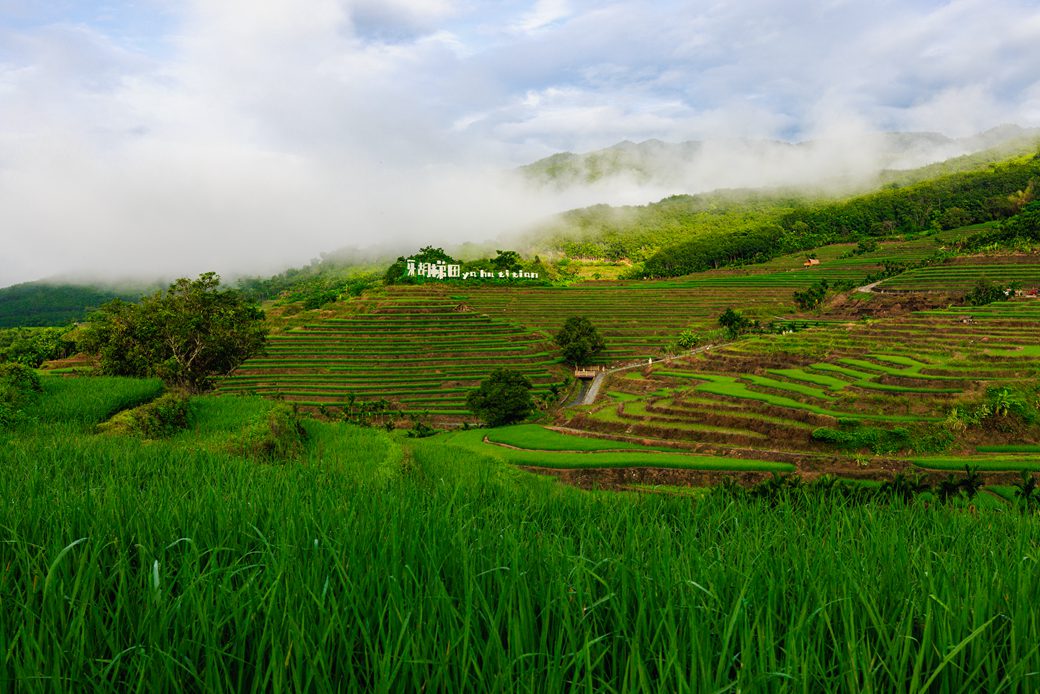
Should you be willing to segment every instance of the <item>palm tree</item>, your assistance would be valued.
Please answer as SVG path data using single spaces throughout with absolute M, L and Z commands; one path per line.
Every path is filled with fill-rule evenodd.
M 1013 485 L 1016 487 L 1015 496 L 1018 502 L 1025 511 L 1040 503 L 1040 492 L 1038 488 L 1037 478 L 1023 470 L 1021 473 L 1021 480 Z

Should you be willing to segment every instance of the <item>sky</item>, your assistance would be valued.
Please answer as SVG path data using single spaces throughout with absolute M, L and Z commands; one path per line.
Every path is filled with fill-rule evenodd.
M 520 190 L 508 170 L 558 151 L 586 152 L 622 141 L 759 138 L 856 142 L 875 131 L 935 131 L 957 138 L 1005 123 L 1040 127 L 1040 4 L 1035 0 L 864 0 L 684 2 L 549 0 L 138 0 L 134 2 L 71 0 L 0 0 L 0 286 L 55 275 L 88 275 L 106 279 L 199 273 L 271 273 L 343 247 L 444 245 L 517 231 L 560 209 L 595 202 L 647 202 L 656 191 L 615 190 L 568 196 Z

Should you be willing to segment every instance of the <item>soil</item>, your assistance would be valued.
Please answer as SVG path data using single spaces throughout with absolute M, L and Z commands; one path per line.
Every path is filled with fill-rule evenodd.
M 725 479 L 730 479 L 745 487 L 749 487 L 768 479 L 772 473 L 744 471 L 714 471 L 643 467 L 562 469 L 533 466 L 519 466 L 525 471 L 554 477 L 563 483 L 583 489 L 613 491 L 632 490 L 634 485 L 659 485 L 681 487 L 709 487 L 720 483 Z M 880 469 L 876 467 L 855 469 L 840 465 L 831 467 L 821 466 L 811 470 L 799 469 L 797 473 L 804 481 L 809 482 L 825 474 L 848 479 L 884 481 L 892 478 L 896 472 L 913 469 L 901 464 L 897 469 Z M 997 473 L 980 473 L 986 485 L 1009 485 L 1021 480 L 1019 472 L 1001 472 Z M 922 479 L 931 486 L 945 479 L 950 472 L 922 472 Z
M 908 292 L 899 294 L 879 293 L 868 294 L 842 293 L 830 300 L 822 313 L 826 318 L 844 318 L 857 319 L 865 316 L 875 318 L 891 317 L 928 309 L 943 308 L 960 301 L 961 295 L 947 292 Z

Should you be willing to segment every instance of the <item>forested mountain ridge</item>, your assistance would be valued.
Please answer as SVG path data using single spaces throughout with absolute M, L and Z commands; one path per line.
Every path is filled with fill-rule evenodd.
M 95 308 L 112 299 L 137 300 L 148 290 L 141 288 L 125 288 L 85 283 L 36 281 L 18 284 L 0 289 L 0 327 L 25 327 L 66 325 L 84 318 L 89 309 Z
M 706 232 L 697 237 L 663 247 L 646 260 L 640 274 L 649 277 L 677 276 L 723 265 L 762 261 L 778 254 L 809 249 L 826 244 L 952 228 L 1013 217 L 1036 199 L 1040 190 L 1040 151 L 1032 156 L 1019 158 L 981 170 L 944 176 L 904 187 L 893 187 L 843 200 L 801 204 L 785 210 L 774 209 L 772 216 L 763 214 L 759 222 L 723 232 Z

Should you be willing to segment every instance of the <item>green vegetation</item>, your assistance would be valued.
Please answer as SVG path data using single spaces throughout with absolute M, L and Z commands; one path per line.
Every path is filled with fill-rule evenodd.
M 516 448 L 544 451 L 606 451 L 629 450 L 651 450 L 665 451 L 672 450 L 664 447 L 647 446 L 624 441 L 613 441 L 607 439 L 567 435 L 535 424 L 525 424 L 496 429 L 485 433 L 487 440 L 492 443 L 504 444 Z
M 467 405 L 471 411 L 490 426 L 494 427 L 517 422 L 526 418 L 534 410 L 534 402 L 531 395 L 532 383 L 521 373 L 510 369 L 500 368 L 493 371 L 488 377 L 481 381 L 480 385 L 467 396 Z
M 971 236 L 961 243 L 962 250 L 968 251 L 991 250 L 997 249 L 1026 250 L 1035 249 L 1040 242 L 1040 201 L 1031 201 L 1024 205 L 1020 211 L 995 228 L 985 230 Z M 1022 191 L 1015 198 L 1020 201 L 1024 199 L 1029 200 L 1035 199 L 1035 185 L 1032 180 L 1026 191 Z
M 972 290 L 965 295 L 964 302 L 969 305 L 976 306 L 980 306 L 992 303 L 996 301 L 1007 301 L 1014 293 L 1014 288 L 1006 288 L 996 285 L 985 277 L 981 277 L 976 283 Z
M 264 313 L 235 290 L 219 289 L 220 278 L 213 273 L 205 273 L 195 280 L 179 279 L 166 290 L 147 297 L 138 304 L 131 304 L 118 300 L 108 303 L 92 315 L 82 334 L 79 346 L 86 352 L 99 355 L 102 373 L 114 375 L 157 375 L 168 384 L 195 392 L 209 388 L 215 376 L 227 373 L 263 348 L 267 331 L 263 324 Z
M 820 308 L 828 294 L 832 290 L 841 291 L 853 288 L 844 283 L 840 285 L 833 285 L 825 278 L 814 283 L 805 289 L 800 291 L 795 291 L 793 295 L 793 299 L 798 308 L 804 311 L 811 311 Z
M 725 331 L 727 337 L 732 340 L 741 335 L 758 329 L 758 323 L 749 319 L 740 312 L 730 307 L 725 310 L 719 317 L 717 321 L 718 325 Z
M 128 436 L 132 435 L 150 439 L 167 437 L 188 427 L 190 419 L 190 409 L 187 395 L 179 392 L 169 392 L 148 403 L 119 412 L 109 420 L 99 424 L 96 430 L 100 433 Z
M 115 298 L 134 302 L 148 290 L 140 288 L 120 289 L 85 285 L 52 283 L 40 281 L 20 284 L 0 289 L 0 328 L 51 326 L 65 326 L 85 318 L 88 312 Z
M 903 427 L 896 427 L 889 429 L 852 424 L 838 429 L 821 427 L 812 432 L 813 439 L 830 444 L 845 451 L 856 451 L 867 449 L 876 454 L 890 454 L 904 450 L 917 453 L 932 453 L 944 450 L 952 443 L 953 436 L 951 432 L 939 429 L 931 429 L 915 432 Z
M 15 362 L 34 368 L 38 367 L 45 361 L 70 356 L 74 349 L 74 344 L 70 337 L 68 328 L 0 328 L 0 363 Z
M 838 242 L 925 232 L 940 224 L 937 220 L 954 207 L 961 221 L 982 222 L 1001 219 L 1016 213 L 1015 196 L 1040 175 L 1040 157 L 1022 157 L 985 170 L 959 173 L 898 188 L 892 188 L 838 202 L 798 203 L 790 210 L 776 210 L 771 218 L 758 220 L 757 224 L 725 232 L 701 233 L 673 245 L 662 244 L 661 250 L 646 258 L 641 275 L 649 277 L 669 277 L 683 275 L 725 265 L 740 265 L 763 261 L 781 254 Z M 1032 223 L 1026 219 L 1025 229 Z
M 480 455 L 492 457 L 502 461 L 517 465 L 557 469 L 598 469 L 651 467 L 669 469 L 708 471 L 763 471 L 792 472 L 796 469 L 792 464 L 759 459 L 744 459 L 705 455 L 694 455 L 671 452 L 663 452 L 654 448 L 641 446 L 627 450 L 617 447 L 585 450 L 579 441 L 569 450 L 534 450 L 523 448 L 510 448 L 484 443 L 485 432 L 479 429 L 443 434 L 437 441 Z
M 582 317 L 568 317 L 554 339 L 554 343 L 561 351 L 564 361 L 575 366 L 585 364 L 606 347 L 605 341 L 588 318 Z
M 533 383 L 532 395 L 542 400 L 552 397 L 553 384 L 559 381 L 554 357 L 547 339 L 515 324 L 469 309 L 467 297 L 449 293 L 449 288 L 426 286 L 389 288 L 386 297 L 368 311 L 304 323 L 269 338 L 264 356 L 249 359 L 217 385 L 220 392 L 263 395 L 285 399 L 330 416 L 361 424 L 398 422 L 407 417 L 430 417 L 439 424 L 475 421 L 466 405 L 466 396 L 495 368 L 510 368 L 521 372 Z
M 0 430 L 14 422 L 28 402 L 42 389 L 39 377 L 33 370 L 21 364 L 16 363 L 0 364 Z
M 780 475 L 745 495 L 588 494 L 514 471 L 475 451 L 437 438 L 411 444 L 407 458 L 384 432 L 307 421 L 298 459 L 274 466 L 231 451 L 226 443 L 273 406 L 250 398 L 194 398 L 191 429 L 145 446 L 133 438 L 89 433 L 102 420 L 82 413 L 72 423 L 50 399 L 106 403 L 90 409 L 95 415 L 122 405 L 137 382 L 115 379 L 48 379 L 30 415 L 38 423 L 8 437 L 0 486 L 0 634 L 5 635 L 0 680 L 67 689 L 144 691 L 186 689 L 536 690 L 763 689 L 796 685 L 814 690 L 995 691 L 1028 688 L 1040 667 L 1035 599 L 1040 587 L 1032 559 L 1040 534 L 1032 516 L 982 509 L 980 518 L 949 505 L 869 499 L 851 503 L 847 495 Z

